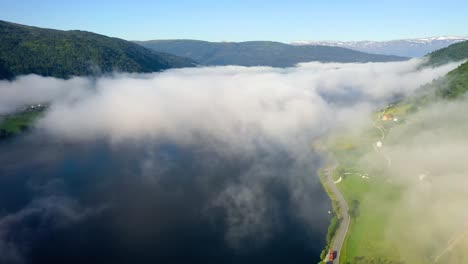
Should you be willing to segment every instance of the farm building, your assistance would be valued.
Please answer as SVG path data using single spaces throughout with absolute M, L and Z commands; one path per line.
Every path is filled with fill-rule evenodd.
M 381 121 L 392 121 L 394 118 L 395 117 L 391 114 L 386 114 L 384 115 L 383 115 L 381 119 L 383 120 Z

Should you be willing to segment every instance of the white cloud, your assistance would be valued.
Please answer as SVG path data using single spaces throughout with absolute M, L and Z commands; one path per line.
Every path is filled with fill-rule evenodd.
M 349 115 L 357 116 L 356 109 L 369 111 L 374 103 L 389 99 L 397 93 L 410 94 L 419 86 L 443 75 L 456 66 L 452 64 L 433 69 L 417 70 L 420 60 L 413 60 L 404 62 L 353 64 L 321 63 L 306 63 L 294 68 L 283 69 L 263 67 L 238 67 L 234 66 L 173 70 L 162 73 L 143 75 L 119 75 L 99 79 L 93 83 L 78 78 L 67 81 L 58 81 L 52 79 L 34 80 L 41 88 L 51 82 L 52 91 L 56 92 L 58 82 L 63 90 L 73 93 L 73 97 L 64 97 L 61 91 L 58 96 L 66 100 L 57 100 L 40 126 L 59 136 L 81 139 L 87 139 L 97 137 L 108 137 L 114 140 L 121 140 L 126 138 L 157 137 L 168 138 L 182 142 L 188 142 L 198 135 L 205 135 L 229 144 L 249 144 L 258 134 L 280 142 L 290 142 L 291 137 L 302 136 L 313 138 Z M 17 83 L 9 84 L 33 91 L 35 87 L 23 88 L 25 79 L 20 79 Z M 18 99 L 14 101 L 26 101 Z
M 91 80 L 78 77 L 67 81 L 33 76 L 22 77 L 13 82 L 0 82 L 0 103 L 4 112 L 29 103 L 48 101 L 53 103 L 37 127 L 59 139 L 91 141 L 104 138 L 117 143 L 129 140 L 144 140 L 169 141 L 188 145 L 202 142 L 225 154 L 231 152 L 246 156 L 258 154 L 257 149 L 269 150 L 277 147 L 298 161 L 284 176 L 298 215 L 307 221 L 311 220 L 308 204 L 310 182 L 294 170 L 312 169 L 304 165 L 309 163 L 311 142 L 334 128 L 348 125 L 355 126 L 366 121 L 368 116 L 376 106 L 398 94 L 409 95 L 421 85 L 445 74 L 457 65 L 451 64 L 436 68 L 419 69 L 420 59 L 403 62 L 355 64 L 321 63 L 304 63 L 292 68 L 246 67 L 229 66 L 171 70 L 161 73 L 139 75 L 135 74 L 123 74 Z M 271 170 L 267 161 L 240 176 L 238 185 L 229 185 L 222 190 L 211 206 L 225 207 L 228 217 L 227 239 L 236 242 L 244 236 L 252 233 L 260 237 L 274 227 L 274 219 L 269 217 L 276 210 L 272 202 L 265 198 L 266 186 L 263 178 L 274 174 L 262 172 L 262 170 Z M 152 168 L 151 160 L 145 163 L 145 168 Z

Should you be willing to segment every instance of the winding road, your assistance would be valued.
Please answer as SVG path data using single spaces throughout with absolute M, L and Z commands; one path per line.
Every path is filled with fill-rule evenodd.
M 327 168 L 325 170 L 326 181 L 338 204 L 341 215 L 341 221 L 339 226 L 335 234 L 331 245 L 329 250 L 338 252 L 337 253 L 336 257 L 333 261 L 329 261 L 325 263 L 339 264 L 342 247 L 347 235 L 350 223 L 349 208 L 343 196 L 336 185 L 336 183 L 339 183 L 341 179 L 335 182 L 332 177 L 332 173 L 338 165 L 337 161 L 333 160 L 333 163 Z M 381 133 L 381 140 L 385 140 L 385 133 L 384 129 L 376 124 L 378 120 L 381 120 L 381 117 L 389 106 L 387 106 L 384 111 L 383 111 L 378 115 L 377 119 L 374 123 L 374 127 L 378 129 Z M 386 157 L 389 164 L 391 164 L 391 160 Z M 328 260 L 328 253 L 325 260 Z
M 339 264 L 339 261 L 343 244 L 347 234 L 350 222 L 350 217 L 348 213 L 348 206 L 344 198 L 338 188 L 334 182 L 332 177 L 332 173 L 338 165 L 336 161 L 325 170 L 326 180 L 331 192 L 333 193 L 338 204 L 342 218 L 339 227 L 336 232 L 333 239 L 332 243 L 330 247 L 330 250 L 338 252 L 335 260 L 327 262 L 328 263 Z

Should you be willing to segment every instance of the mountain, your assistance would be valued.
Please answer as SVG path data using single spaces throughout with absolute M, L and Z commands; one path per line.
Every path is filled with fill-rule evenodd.
M 445 78 L 440 79 L 436 80 L 432 83 L 431 83 L 429 87 L 435 87 L 436 92 L 435 96 L 439 97 L 451 99 L 457 98 L 465 94 L 468 90 L 468 62 L 466 62 L 461 65 L 452 71 L 447 74 Z
M 231 65 L 256 66 L 289 67 L 301 62 L 319 61 L 324 62 L 370 62 L 399 61 L 408 59 L 402 57 L 370 54 L 339 47 L 318 46 L 299 46 L 286 44 L 277 42 L 265 41 L 233 42 L 211 42 L 195 40 L 152 40 L 148 41 L 138 41 L 134 42 L 155 51 L 171 53 L 180 56 L 188 57 L 204 65 Z
M 435 51 L 431 53 L 427 56 L 429 59 L 428 64 L 433 65 L 440 65 L 446 63 L 450 61 L 458 61 L 467 60 L 468 58 L 468 41 L 464 41 L 456 44 L 451 45 L 445 48 Z
M 45 76 L 52 76 L 62 78 L 73 76 L 93 75 L 115 71 L 130 72 L 153 72 L 171 68 L 195 66 L 192 60 L 164 53 L 155 52 L 125 40 L 105 36 L 89 32 L 76 30 L 66 31 L 40 28 L 0 21 L 0 79 L 10 79 L 18 75 L 34 73 Z
M 359 51 L 378 54 L 393 55 L 409 57 L 421 57 L 429 53 L 456 43 L 468 40 L 468 37 L 448 36 L 441 37 L 434 37 L 410 39 L 383 41 L 356 41 L 352 42 L 334 41 L 296 41 L 291 44 L 301 46 L 314 45 L 323 45 L 347 48 Z
M 464 63 L 452 71 L 447 74 L 446 78 L 436 81 L 438 87 L 438 95 L 447 98 L 456 98 L 464 94 L 468 91 L 468 62 L 464 62 Z M 428 65 L 435 66 L 443 64 L 452 61 L 464 61 L 468 60 L 468 41 L 463 42 L 451 45 L 448 47 L 435 51 L 427 55 L 428 59 Z
M 441 92 L 444 97 L 451 98 L 456 98 L 464 94 L 468 91 L 468 63 L 466 62 L 460 66 L 456 69 L 452 71 L 447 75 L 448 77 L 448 83 L 445 89 L 442 89 Z
M 422 87 L 421 91 L 426 92 L 427 98 L 435 97 L 436 98 L 446 98 L 453 99 L 465 94 L 468 90 L 468 61 L 468 41 L 454 44 L 442 49 L 432 52 L 426 56 L 428 60 L 425 66 L 437 66 L 452 61 L 466 61 L 455 69 L 449 72 L 444 78 L 440 78 Z M 435 94 L 431 92 L 435 90 Z

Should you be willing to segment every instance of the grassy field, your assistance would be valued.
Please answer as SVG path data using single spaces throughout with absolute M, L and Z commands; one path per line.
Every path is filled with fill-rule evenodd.
M 439 207 L 437 212 L 432 211 L 434 204 L 442 200 L 449 202 L 451 198 L 446 196 L 438 197 L 438 187 L 429 182 L 424 183 L 418 178 L 418 174 L 408 175 L 404 177 L 394 174 L 393 166 L 400 166 L 411 161 L 397 160 L 389 163 L 386 152 L 376 147 L 376 142 L 382 141 L 385 148 L 398 148 L 405 144 L 420 139 L 410 133 L 439 127 L 437 123 L 425 122 L 413 122 L 412 113 L 418 110 L 409 103 L 402 103 L 386 107 L 384 111 L 378 112 L 369 117 L 374 123 L 368 127 L 363 129 L 360 133 L 336 135 L 330 137 L 325 147 L 337 161 L 339 165 L 334 172 L 333 177 L 335 181 L 341 178 L 337 185 L 350 207 L 351 222 L 347 237 L 342 249 L 340 262 L 352 264 L 383 263 L 389 264 L 402 263 L 420 264 L 434 263 L 437 256 L 443 252 L 443 259 L 436 263 L 466 263 L 467 254 L 463 251 L 463 245 L 468 245 L 466 241 L 452 250 L 444 252 L 450 243 L 463 227 L 463 216 L 458 219 L 443 219 L 464 214 L 451 212 L 449 207 Z M 407 200 L 414 190 L 426 190 L 422 193 L 431 194 L 425 199 L 418 199 L 417 207 Z M 383 121 L 378 119 L 384 114 L 391 114 L 399 119 L 396 121 Z M 382 140 L 382 130 L 386 136 Z M 439 216 L 438 220 L 430 216 Z M 418 128 L 416 124 L 424 125 Z M 442 223 L 452 223 L 448 226 Z M 404 131 L 411 134 L 400 133 Z
M 336 182 L 341 176 L 342 180 L 337 184 L 347 202 L 350 208 L 350 214 L 352 218 L 350 229 L 341 253 L 341 262 L 346 264 L 349 260 L 353 264 L 356 257 L 363 257 L 371 259 L 375 259 L 375 257 L 383 257 L 394 260 L 398 260 L 400 256 L 393 256 L 393 252 L 392 245 L 387 243 L 385 236 L 385 227 L 390 215 L 394 212 L 390 211 L 395 207 L 395 203 L 399 198 L 401 187 L 391 183 L 384 177 L 372 168 L 363 165 L 359 160 L 366 154 L 374 151 L 372 144 L 380 138 L 380 132 L 375 134 L 371 128 L 367 131 L 363 131 L 362 136 L 357 137 L 343 136 L 333 139 L 330 149 L 340 165 L 335 171 L 333 177 Z
M 404 102 L 402 103 L 394 104 L 389 107 L 385 109 L 385 114 L 390 114 L 399 117 L 404 117 L 409 113 L 413 111 L 414 111 L 414 107 L 413 103 L 408 102 Z
M 363 256 L 371 258 L 377 256 L 381 257 L 384 256 L 393 260 L 398 260 L 399 256 L 394 254 L 394 246 L 386 240 L 386 231 L 387 222 L 394 213 L 397 208 L 401 191 L 401 187 L 388 182 L 382 177 L 370 175 L 367 178 L 354 174 L 345 176 L 347 177 L 338 185 L 349 205 L 350 204 L 357 204 L 355 211 L 352 215 L 352 219 L 349 233 L 342 253 L 343 263 L 354 258 Z
M 29 109 L 10 114 L 0 118 L 0 136 L 6 136 L 15 135 L 23 131 L 28 129 L 34 122 L 37 118 L 41 116 L 44 111 L 45 111 L 46 107 L 40 107 L 35 109 Z
M 342 135 L 332 137 L 328 143 L 328 149 L 339 163 L 339 167 L 335 171 L 333 177 L 335 181 L 341 177 L 338 186 L 350 208 L 350 214 L 352 218 L 347 238 L 341 253 L 341 263 L 388 263 L 400 263 L 402 260 L 394 244 L 386 239 L 386 230 L 387 223 L 398 208 L 401 192 L 404 187 L 394 183 L 385 176 L 385 167 L 368 166 L 363 160 L 366 155 L 375 155 L 375 143 L 381 140 L 382 132 L 376 126 L 380 127 L 386 133 L 391 130 L 392 126 L 400 124 L 398 122 L 378 120 L 384 114 L 390 114 L 403 118 L 412 108 L 410 104 L 388 106 L 384 112 L 379 112 L 369 118 L 375 120 L 374 126 L 365 129 L 356 135 Z

